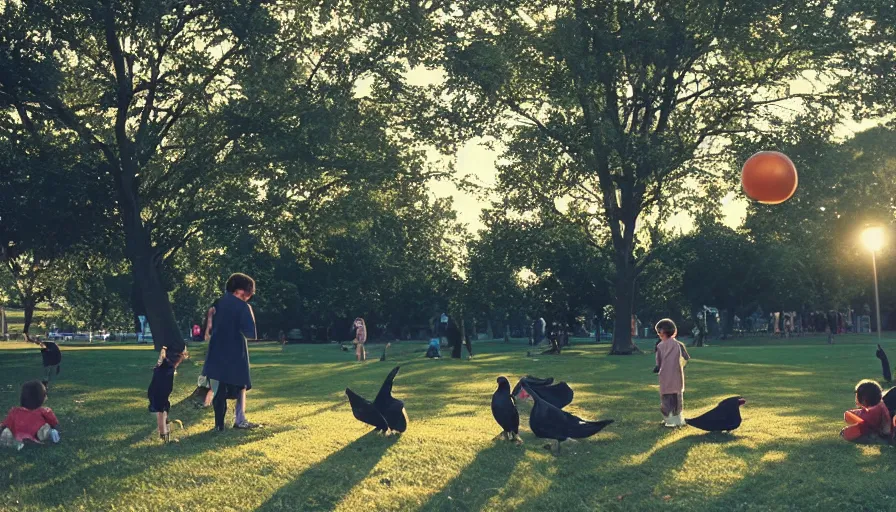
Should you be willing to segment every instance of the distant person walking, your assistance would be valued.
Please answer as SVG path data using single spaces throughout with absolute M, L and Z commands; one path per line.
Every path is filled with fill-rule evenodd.
M 836 311 L 830 310 L 827 315 L 828 344 L 834 344 L 834 337 L 838 330 L 838 315 Z
M 449 320 L 449 318 L 447 314 L 443 312 L 440 316 L 437 331 L 440 341 L 440 343 L 444 343 L 447 339 L 447 335 Z
M 246 392 L 251 388 L 250 367 L 247 340 L 257 338 L 255 319 L 251 306 L 247 303 L 255 293 L 255 281 L 245 274 L 235 273 L 226 282 L 226 294 L 220 298 L 210 312 L 209 319 L 215 318 L 210 338 L 207 357 L 202 373 L 210 379 L 213 392 L 213 405 L 215 412 L 215 431 L 223 431 L 228 396 L 236 397 L 237 401 L 233 428 L 248 429 L 259 427 L 245 418 Z
M 538 345 L 544 340 L 546 332 L 546 322 L 543 317 L 539 317 L 534 324 L 534 345 Z
M 358 317 L 354 321 L 355 335 L 352 343 L 355 345 L 356 358 L 358 362 L 366 360 L 366 353 L 365 344 L 367 340 L 367 333 L 366 324 L 363 318 Z

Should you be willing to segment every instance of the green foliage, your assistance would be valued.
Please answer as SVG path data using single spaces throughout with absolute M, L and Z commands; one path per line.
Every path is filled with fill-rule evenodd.
M 846 61 L 869 42 L 855 34 L 855 24 L 865 13 L 848 4 L 833 17 L 828 2 L 726 2 L 708 1 L 631 3 L 602 0 L 564 4 L 509 1 L 496 4 L 472 0 L 455 4 L 442 12 L 440 37 L 445 50 L 432 56 L 432 64 L 442 66 L 449 75 L 442 86 L 433 89 L 433 102 L 456 117 L 440 117 L 420 130 L 437 142 L 464 140 L 485 133 L 506 142 L 496 188 L 509 207 L 522 214 L 552 217 L 582 229 L 596 246 L 611 243 L 616 277 L 615 308 L 623 321 L 631 310 L 633 281 L 650 261 L 656 231 L 675 208 L 697 208 L 706 198 L 693 190 L 702 187 L 711 196 L 719 193 L 732 134 L 782 130 L 779 120 L 791 112 L 780 105 L 834 112 L 854 98 L 842 93 L 854 83 L 842 77 L 854 69 Z M 798 92 L 790 88 L 791 81 L 813 73 L 839 91 Z M 631 351 L 628 329 L 620 319 L 613 345 L 617 352 Z
M 118 330 L 128 332 L 133 330 L 134 321 L 130 301 L 132 282 L 128 266 L 123 262 L 113 263 L 101 256 L 82 256 L 76 259 L 74 256 L 66 261 L 67 266 L 66 271 L 67 279 L 63 294 L 61 323 L 78 329 L 96 332 L 103 329 L 111 331 Z
M 275 3 L 255 1 L 157 2 L 76 0 L 5 4 L 0 15 L 0 25 L 14 28 L 0 35 L 0 96 L 3 136 L 15 141 L 22 159 L 49 144 L 63 148 L 76 161 L 91 162 L 86 183 L 99 183 L 120 233 L 136 282 L 138 310 L 145 310 L 159 339 L 177 338 L 180 333 L 167 296 L 177 285 L 172 261 L 191 239 L 214 239 L 210 252 L 226 247 L 222 231 L 231 230 L 231 241 L 255 239 L 274 253 L 281 247 L 303 253 L 309 233 L 330 202 L 344 198 L 355 188 L 375 188 L 400 176 L 413 180 L 430 175 L 420 151 L 408 144 L 390 102 L 390 83 L 400 79 L 405 63 L 416 51 L 407 45 L 424 13 L 416 6 L 390 6 L 377 2 Z M 375 92 L 369 95 L 356 94 L 361 81 L 373 79 Z M 188 316 L 198 301 L 177 311 Z
M 459 244 L 460 229 L 448 201 L 430 199 L 424 183 L 409 180 L 373 188 L 360 188 L 320 206 L 313 229 L 300 238 L 295 235 L 264 239 L 245 234 L 234 234 L 232 230 L 211 231 L 188 242 L 172 268 L 178 284 L 172 294 L 179 317 L 201 319 L 210 303 L 219 295 L 225 278 L 234 271 L 247 272 L 257 280 L 258 292 L 253 301 L 260 332 L 272 338 L 280 331 L 302 328 L 305 333 L 314 332 L 317 339 L 342 339 L 349 335 L 349 322 L 359 315 L 366 319 L 372 335 L 405 336 L 407 328 L 421 325 L 448 300 L 444 292 L 445 285 L 452 277 Z M 301 240 L 301 249 L 293 248 Z

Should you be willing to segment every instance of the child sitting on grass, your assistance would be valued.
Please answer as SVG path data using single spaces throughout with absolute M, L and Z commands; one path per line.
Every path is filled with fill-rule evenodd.
M 14 446 L 21 450 L 26 440 L 41 443 L 48 441 L 58 443 L 60 439 L 58 429 L 58 420 L 51 409 L 43 406 L 47 396 L 45 386 L 39 381 L 28 381 L 22 386 L 20 398 L 20 407 L 15 407 L 11 409 L 6 417 L 0 425 L 0 445 L 10 447 Z
M 440 346 L 440 338 L 431 338 L 426 354 L 426 358 L 436 359 L 441 359 Z
M 859 382 L 855 389 L 855 402 L 859 408 L 844 412 L 844 419 L 850 425 L 841 430 L 840 434 L 845 440 L 864 444 L 880 442 L 890 442 L 893 435 L 892 419 L 886 405 L 882 400 L 882 387 L 875 381 L 866 379 Z
M 157 414 L 157 422 L 160 438 L 166 443 L 171 442 L 168 416 L 170 405 L 169 397 L 173 390 L 174 378 L 177 367 L 188 357 L 187 351 L 169 353 L 167 347 L 163 347 L 156 365 L 153 370 L 153 376 L 147 394 L 149 401 L 149 412 Z

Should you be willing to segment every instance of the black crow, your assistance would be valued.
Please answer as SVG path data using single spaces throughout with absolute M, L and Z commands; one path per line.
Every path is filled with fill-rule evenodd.
M 387 349 L 391 347 L 391 343 L 388 343 L 384 346 L 382 355 L 380 359 L 381 362 L 385 362 L 387 360 L 386 357 L 386 353 Z
M 552 439 L 556 441 L 557 452 L 559 453 L 560 443 L 568 438 L 581 439 L 592 436 L 615 421 L 611 419 L 596 421 L 587 421 L 559 409 L 540 397 L 537 393 L 537 388 L 532 388 L 524 381 L 523 386 L 527 393 L 532 396 L 535 403 L 530 414 L 529 422 L 530 428 L 537 437 L 545 439 Z M 554 447 L 552 443 L 550 451 L 554 452 Z
M 531 385 L 536 386 L 546 386 L 551 385 L 554 381 L 553 377 L 544 378 L 544 379 L 535 377 L 530 375 L 521 378 L 521 379 L 513 389 L 511 393 L 514 398 L 518 397 L 520 389 L 522 389 L 522 381 L 525 380 Z
M 896 392 L 896 388 L 891 388 L 883 394 L 882 398 L 892 417 L 896 411 Z
M 397 399 L 392 396 L 393 381 L 395 377 L 399 372 L 400 366 L 396 366 L 387 377 L 377 395 L 373 403 L 374 406 L 385 419 L 390 430 L 397 432 L 402 433 L 407 429 L 408 420 L 403 401 Z
M 692 419 L 686 419 L 686 424 L 702 430 L 713 432 L 720 431 L 729 432 L 738 428 L 741 424 L 742 420 L 739 408 L 747 402 L 740 396 L 735 396 L 727 398 L 719 403 L 716 407 L 707 412 L 702 415 Z
M 567 383 L 563 382 L 551 385 L 542 385 L 532 384 L 532 381 L 524 377 L 517 385 L 519 389 L 524 379 L 529 386 L 533 388 L 540 397 L 559 409 L 562 409 L 571 403 L 574 397 L 574 393 Z M 519 396 L 518 392 L 515 396 Z
M 518 444 L 522 444 L 522 440 L 518 437 L 519 429 L 519 414 L 516 408 L 514 397 L 510 393 L 510 388 L 509 381 L 502 376 L 497 378 L 498 387 L 492 397 L 491 407 L 494 418 L 502 429 L 502 433 L 498 437 L 503 437 L 506 439 L 513 440 Z
M 888 382 L 892 382 L 892 376 L 887 355 L 882 348 L 880 344 L 877 345 L 876 357 L 881 361 L 883 377 Z
M 360 421 L 374 427 L 376 431 L 384 433 L 388 431 L 389 426 L 382 414 L 377 410 L 371 402 L 365 399 L 348 388 L 346 388 L 345 393 L 349 399 L 354 417 Z

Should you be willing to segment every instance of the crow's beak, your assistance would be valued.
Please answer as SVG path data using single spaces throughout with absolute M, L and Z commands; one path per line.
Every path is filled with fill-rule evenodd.
M 739 406 L 741 406 L 745 405 L 746 401 L 745 399 L 741 398 L 738 400 Z

